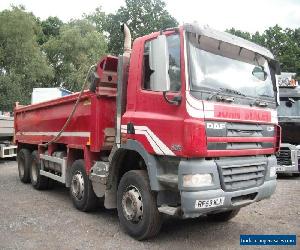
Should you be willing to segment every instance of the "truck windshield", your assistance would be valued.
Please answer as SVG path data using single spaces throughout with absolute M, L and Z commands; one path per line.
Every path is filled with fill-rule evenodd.
M 225 49 L 225 53 L 215 50 L 204 48 L 210 45 L 201 45 L 196 39 L 192 39 L 190 34 L 187 39 L 188 40 L 190 83 L 190 87 L 191 91 L 214 91 L 225 88 L 238 92 L 246 96 L 257 98 L 274 98 L 273 84 L 271 79 L 270 72 L 267 60 L 258 54 L 258 59 L 245 55 L 239 55 L 237 57 L 225 56 L 223 54 L 230 55 Z

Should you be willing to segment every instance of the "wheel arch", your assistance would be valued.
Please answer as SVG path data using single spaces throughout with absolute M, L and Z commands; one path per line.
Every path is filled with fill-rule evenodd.
M 160 185 L 157 179 L 157 162 L 154 156 L 150 155 L 145 149 L 142 144 L 134 140 L 129 140 L 115 151 L 111 159 L 110 164 L 109 175 L 107 183 L 107 189 L 105 195 L 105 207 L 110 208 L 116 208 L 116 194 L 118 185 L 123 175 L 127 172 L 131 170 L 146 170 L 150 181 L 151 190 L 157 191 L 161 189 Z
M 22 149 L 27 149 L 31 152 L 34 152 L 32 151 L 37 150 L 38 146 L 35 144 L 31 144 L 27 143 L 17 142 L 17 152 L 18 152 Z
M 71 179 L 71 171 L 73 163 L 77 160 L 84 160 L 84 151 L 83 149 L 75 148 L 68 148 L 67 155 L 67 160 L 66 177 L 66 187 L 70 187 Z

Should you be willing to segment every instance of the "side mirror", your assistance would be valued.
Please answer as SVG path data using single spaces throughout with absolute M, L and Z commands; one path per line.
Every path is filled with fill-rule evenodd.
M 170 80 L 168 72 L 169 70 L 169 56 L 167 40 L 165 35 L 159 35 L 157 38 L 150 42 L 149 61 L 150 67 L 153 72 L 150 77 L 150 85 L 152 90 L 157 91 L 169 91 L 170 89 Z

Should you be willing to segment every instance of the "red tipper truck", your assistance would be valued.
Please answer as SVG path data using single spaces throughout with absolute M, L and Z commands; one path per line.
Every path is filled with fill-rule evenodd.
M 229 34 L 194 24 L 186 24 L 177 28 L 160 31 L 135 39 L 132 49 L 129 29 L 124 24 L 124 54 L 118 57 L 105 56 L 90 74 L 90 90 L 49 101 L 32 105 L 15 107 L 15 139 L 18 146 L 18 163 L 19 175 L 22 182 L 31 182 L 35 189 L 49 188 L 54 180 L 63 183 L 68 187 L 75 207 L 85 212 L 94 208 L 99 198 L 103 199 L 105 208 L 117 208 L 121 226 L 131 236 L 140 240 L 154 236 L 160 231 L 162 213 L 187 218 L 206 215 L 216 220 L 228 220 L 235 216 L 242 207 L 269 197 L 273 194 L 276 186 L 276 156 L 280 142 L 280 128 L 277 124 L 277 112 L 278 98 L 276 76 L 280 70 L 277 62 L 268 50 L 255 44 Z M 77 110 L 70 115 L 77 100 Z M 69 124 L 62 129 L 68 119 Z

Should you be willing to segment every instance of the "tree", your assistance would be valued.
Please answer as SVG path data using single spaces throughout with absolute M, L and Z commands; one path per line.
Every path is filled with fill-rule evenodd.
M 236 28 L 233 28 L 229 29 L 228 31 L 228 29 L 225 31 L 239 37 L 243 38 L 247 40 L 251 40 L 251 34 L 249 32 L 245 32 L 240 30 L 234 29 Z
M 278 25 L 276 25 L 267 29 L 261 34 L 258 32 L 252 34 L 231 28 L 231 29 L 227 31 L 233 34 L 246 39 L 254 42 L 269 49 L 274 55 L 276 59 L 280 62 L 282 71 L 289 72 L 296 72 L 299 80 L 300 76 L 300 29 L 293 30 L 288 28 L 283 29 Z
M 42 86 L 43 82 L 50 81 L 53 76 L 52 68 L 48 64 L 47 59 L 40 49 L 36 41 L 37 34 L 40 32 L 40 27 L 37 25 L 35 17 L 30 13 L 26 12 L 22 7 L 12 7 L 12 9 L 0 12 L 0 110 L 5 110 L 12 111 L 14 102 L 19 101 L 24 104 L 29 104 L 32 88 Z
M 55 37 L 59 35 L 60 28 L 62 27 L 63 23 L 58 17 L 51 17 L 51 16 L 46 19 L 47 20 L 41 21 L 38 20 L 38 22 L 40 22 L 41 29 L 42 31 L 39 37 L 38 38 L 38 43 L 41 45 L 47 42 L 51 37 Z
M 266 42 L 266 47 L 270 49 L 277 58 L 281 64 L 282 71 L 296 72 L 299 77 L 300 74 L 300 64 L 299 60 L 300 56 L 300 48 L 296 39 L 295 30 L 288 29 L 288 28 L 284 30 L 277 25 L 276 26 L 268 28 L 264 33 L 265 38 Z
M 62 86 L 73 91 L 78 91 L 83 83 L 84 79 L 89 67 L 94 64 L 106 53 L 107 45 L 103 35 L 97 31 L 95 27 L 86 20 L 74 20 L 69 23 L 62 26 L 58 36 L 53 36 L 43 45 L 43 49 L 46 53 L 53 68 L 54 68 L 55 72 L 54 82 L 51 83 L 51 86 Z
M 94 25 L 98 32 L 102 33 L 105 32 L 107 17 L 105 12 L 103 12 L 101 7 L 97 7 L 93 13 L 89 14 L 85 14 L 82 16 L 92 24 Z
M 251 35 L 251 40 L 255 43 L 265 47 L 266 45 L 265 37 L 257 31 L 256 33 L 255 31 L 255 33 Z
M 175 18 L 170 15 L 166 8 L 165 2 L 161 0 L 125 0 L 126 6 L 119 8 L 115 14 L 111 14 L 105 15 L 99 7 L 95 13 L 88 16 L 89 20 L 97 26 L 99 31 L 106 31 L 108 34 L 108 50 L 114 54 L 120 54 L 123 50 L 123 37 L 121 31 L 121 24 L 127 23 L 132 33 L 132 37 L 133 39 L 150 33 L 155 31 L 162 30 L 167 28 L 176 27 L 178 23 Z

